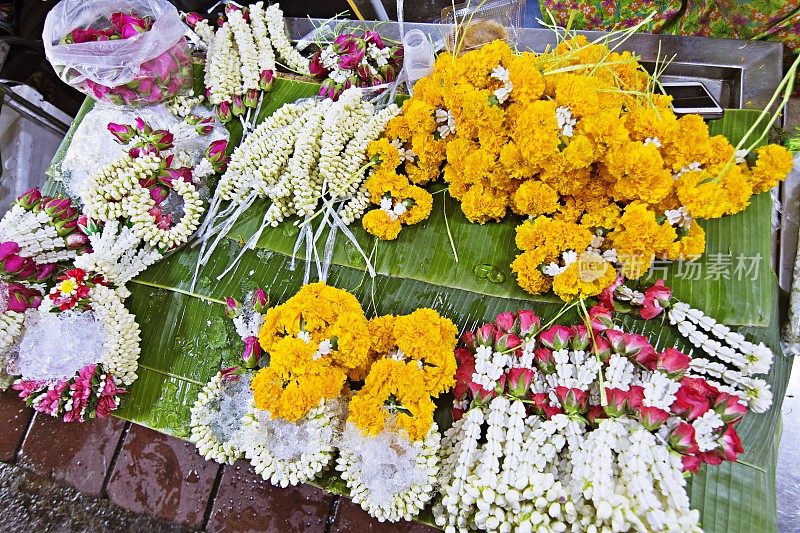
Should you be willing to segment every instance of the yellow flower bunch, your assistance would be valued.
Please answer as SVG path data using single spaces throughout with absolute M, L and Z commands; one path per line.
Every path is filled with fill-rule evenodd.
M 369 368 L 364 386 L 350 401 L 349 420 L 366 433 L 374 435 L 383 430 L 389 416 L 395 416 L 398 427 L 405 429 L 412 441 L 422 438 L 431 427 L 435 406 L 432 399 L 451 388 L 455 383 L 456 360 L 453 353 L 457 340 L 457 327 L 449 320 L 442 317 L 434 310 L 422 308 L 404 316 L 387 315 L 370 320 L 369 326 L 372 340 L 371 359 L 375 361 Z
M 269 356 L 270 366 L 259 370 L 252 383 L 256 406 L 269 411 L 272 416 L 294 421 L 300 418 L 323 399 L 336 397 L 340 394 L 347 378 L 363 376 L 369 362 L 370 344 L 370 330 L 362 309 L 355 297 L 346 291 L 318 283 L 307 285 L 284 303 L 267 310 L 259 336 L 259 343 Z
M 566 299 L 599 293 L 615 271 L 634 279 L 646 272 L 654 259 L 697 258 L 704 250 L 705 234 L 695 220 L 715 218 L 743 211 L 753 195 L 770 189 L 792 169 L 792 157 L 784 147 L 769 145 L 748 154 L 738 152 L 723 136 L 711 136 L 707 125 L 699 115 L 675 116 L 670 106 L 670 97 L 654 93 L 654 83 L 632 54 L 613 50 L 580 36 L 568 39 L 544 54 L 515 53 L 501 40 L 456 57 L 444 53 L 437 58 L 432 75 L 416 83 L 413 97 L 405 101 L 402 114 L 391 121 L 383 136 L 369 148 L 377 162 L 367 183 L 372 202 L 390 209 L 405 186 L 419 186 L 442 177 L 468 220 L 482 224 L 503 219 L 509 212 L 529 218 L 516 234 L 521 253 L 512 265 L 521 286 L 534 294 L 552 289 Z M 382 239 L 396 239 L 402 225 L 385 209 L 372 211 L 364 220 L 364 227 Z M 581 271 L 584 263 L 592 272 Z

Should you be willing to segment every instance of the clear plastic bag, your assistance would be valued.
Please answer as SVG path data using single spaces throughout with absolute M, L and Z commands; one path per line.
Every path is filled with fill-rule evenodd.
M 182 93 L 191 88 L 193 82 L 191 52 L 184 35 L 187 29 L 175 7 L 166 0 L 63 0 L 48 13 L 43 30 L 43 40 L 47 57 L 62 80 L 97 100 L 126 105 L 143 105 L 157 103 Z M 134 14 L 140 17 L 149 17 L 153 22 L 149 30 L 123 38 L 85 42 L 64 43 L 63 39 L 74 30 L 97 30 L 111 27 L 111 18 L 114 13 Z
M 443 36 L 448 50 L 452 52 L 456 50 L 460 53 L 468 52 L 496 39 L 501 39 L 513 46 L 518 42 L 518 32 L 522 25 L 522 20 L 524 12 L 525 0 L 470 0 L 464 3 L 446 7 L 442 11 L 441 22 L 448 28 L 458 25 L 458 31 L 452 31 Z

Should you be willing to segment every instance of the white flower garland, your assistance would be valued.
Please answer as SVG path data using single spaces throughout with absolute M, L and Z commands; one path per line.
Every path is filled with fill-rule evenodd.
M 278 4 L 273 4 L 266 9 L 264 17 L 272 44 L 278 54 L 289 68 L 303 75 L 310 75 L 309 66 L 309 60 L 303 56 L 291 43 L 287 37 L 283 14 Z
M 104 345 L 104 354 L 101 362 L 107 371 L 127 386 L 134 382 L 137 377 L 138 359 L 141 351 L 140 346 L 140 329 L 133 314 L 128 311 L 114 289 L 98 284 L 91 289 L 90 296 L 92 310 L 97 318 L 104 324 L 107 336 Z
M 12 380 L 6 371 L 9 360 L 10 351 L 17 343 L 22 336 L 24 324 L 25 314 L 7 310 L 0 314 L 0 390 L 5 390 L 10 384 Z
M 243 12 L 237 8 L 228 12 L 228 21 L 226 25 L 230 25 L 239 56 L 240 64 L 240 70 L 242 82 L 242 94 L 250 90 L 254 90 L 258 89 L 259 75 L 257 48 L 253 33 L 250 27 L 245 20 Z
M 193 90 L 186 95 L 179 95 L 170 100 L 165 104 L 170 113 L 178 117 L 184 118 L 188 117 L 197 106 L 201 105 L 205 99 L 203 95 L 195 95 Z
M 411 443 L 406 434 L 395 427 L 387 427 L 377 436 L 365 436 L 352 423 L 348 423 L 338 444 L 339 453 L 335 466 L 350 490 L 350 498 L 372 516 L 381 521 L 396 522 L 400 520 L 412 520 L 425 506 L 432 497 L 438 471 L 438 452 L 440 448 L 440 435 L 435 422 L 424 438 Z
M 77 256 L 77 252 L 73 250 L 68 250 L 66 240 L 58 234 L 52 223 L 53 219 L 47 212 L 27 210 L 19 205 L 14 205 L 0 220 L 0 242 L 13 241 L 20 247 L 20 255 L 33 258 L 36 263 L 41 264 L 52 263 L 70 260 Z
M 230 100 L 232 96 L 243 94 L 240 60 L 237 52 L 234 48 L 235 43 L 232 29 L 229 24 L 223 24 L 217 31 L 207 53 L 205 73 L 205 84 L 209 91 L 209 99 L 212 104 L 217 105 Z
M 269 38 L 265 11 L 263 7 L 263 2 L 259 1 L 249 6 L 250 12 L 250 23 L 257 48 L 258 62 L 258 67 L 260 72 L 267 71 L 275 71 L 275 57 L 272 44 Z
M 85 184 L 81 199 L 84 205 L 84 214 L 93 219 L 105 221 L 124 217 L 128 211 L 129 192 L 140 186 L 139 181 L 148 178 L 160 168 L 161 162 L 160 156 L 153 154 L 147 154 L 134 159 L 125 153 L 121 158 L 102 168 L 97 175 L 90 177 Z
M 252 401 L 252 393 L 249 388 L 251 377 L 247 374 L 227 378 L 219 371 L 201 390 L 196 401 L 191 409 L 191 428 L 190 441 L 195 444 L 200 454 L 205 458 L 221 463 L 233 464 L 236 460 L 243 457 L 243 452 L 237 445 L 242 426 L 242 419 L 247 411 L 247 407 Z
M 257 409 L 252 403 L 244 418 L 242 429 L 236 443 L 254 467 L 257 473 L 274 485 L 284 487 L 306 482 L 314 478 L 332 462 L 335 450 L 333 444 L 341 428 L 344 418 L 344 405 L 341 397 L 330 400 L 322 400 L 318 406 L 312 409 L 302 418 L 294 423 L 279 418 L 273 419 L 268 411 Z

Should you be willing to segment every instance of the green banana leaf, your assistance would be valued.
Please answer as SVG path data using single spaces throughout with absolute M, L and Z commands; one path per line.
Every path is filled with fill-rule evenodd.
M 189 410 L 200 388 L 221 368 L 236 364 L 243 346 L 224 314 L 224 296 L 240 296 L 260 286 L 266 288 L 272 304 L 284 301 L 302 286 L 304 263 L 300 252 L 294 262 L 291 256 L 299 229 L 292 220 L 264 233 L 256 250 L 248 251 L 234 270 L 221 280 L 216 279 L 240 252 L 242 243 L 255 231 L 266 205 L 256 204 L 215 252 L 192 291 L 190 282 L 199 251 L 188 247 L 158 263 L 130 283 L 132 295 L 126 302 L 141 326 L 143 343 L 138 375 L 116 416 L 183 438 L 189 435 Z M 568 324 L 578 320 L 574 308 L 564 311 L 564 305 L 551 295 L 530 296 L 518 288 L 508 267 L 516 252 L 513 241 L 515 219 L 482 226 L 469 224 L 441 186 L 433 185 L 435 204 L 430 220 L 402 231 L 398 241 L 377 243 L 357 227 L 353 230 L 362 249 L 373 256 L 377 277 L 368 277 L 363 260 L 353 245 L 339 235 L 328 283 L 355 293 L 369 315 L 409 312 L 419 307 L 431 307 L 455 321 L 463 332 L 504 311 L 531 308 L 545 319 L 564 313 L 558 321 Z M 703 223 L 708 235 L 707 254 L 701 262 L 707 268 L 712 254 L 763 258 L 745 281 L 734 276 L 694 280 L 678 279 L 680 265 L 670 265 L 665 274 L 676 296 L 728 324 L 740 326 L 755 339 L 766 343 L 779 354 L 778 285 L 771 268 L 771 203 L 767 193 L 754 198 L 750 208 L 735 216 Z M 778 355 L 769 378 L 776 401 L 767 413 L 747 416 L 738 428 L 745 450 L 737 462 L 704 469 L 691 479 L 690 494 L 693 507 L 701 511 L 703 529 L 714 532 L 775 531 L 776 527 L 775 470 L 780 429 L 780 409 L 791 366 L 790 360 Z M 672 346 L 690 350 L 666 321 L 624 318 L 626 327 L 650 336 L 657 348 Z M 280 80 L 261 115 L 265 116 L 283 103 L 315 94 L 315 84 Z M 711 124 L 712 131 L 737 141 L 754 121 L 753 112 L 728 111 L 724 119 Z M 344 493 L 344 483 L 329 472 L 318 482 L 330 491 Z M 57 177 L 63 146 L 52 167 L 51 178 Z M 59 185 L 52 178 L 48 187 L 54 191 Z

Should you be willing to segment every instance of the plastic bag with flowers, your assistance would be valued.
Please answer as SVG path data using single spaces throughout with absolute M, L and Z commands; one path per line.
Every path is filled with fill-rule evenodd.
M 532 311 L 500 314 L 494 322 L 464 335 L 456 356 L 459 362 L 455 392 L 454 426 L 444 434 L 440 499 L 433 508 L 437 524 L 451 531 L 514 529 L 525 532 L 541 528 L 581 531 L 609 528 L 617 530 L 699 531 L 699 513 L 690 508 L 683 471 L 696 471 L 703 463 L 714 465 L 733 460 L 743 451 L 734 426 L 748 410 L 738 396 L 719 389 L 703 378 L 689 376 L 693 358 L 671 347 L 658 353 L 644 336 L 615 329 L 610 311 L 597 307 L 583 323 L 568 327 L 543 323 Z
M 312 479 L 328 466 L 333 459 L 335 439 L 344 421 L 346 404 L 341 395 L 348 376 L 360 376 L 368 362 L 370 339 L 367 321 L 358 301 L 346 291 L 318 283 L 307 285 L 282 304 L 267 310 L 259 335 L 260 346 L 269 358 L 269 365 L 257 372 L 251 383 L 254 399 L 245 418 L 240 439 L 240 448 L 261 476 L 276 486 L 295 485 Z
M 165 0 L 97 0 L 90 2 L 79 0 L 63 0 L 47 14 L 43 35 L 46 56 L 62 80 L 97 100 L 122 105 L 143 105 L 160 102 L 189 90 L 193 82 L 191 51 L 183 35 L 186 30 L 175 7 Z
M 457 331 L 454 324 L 431 309 L 418 309 L 409 315 L 376 317 L 368 323 L 372 340 L 371 363 L 362 388 L 351 398 L 348 407 L 348 419 L 338 443 L 339 455 L 337 467 L 350 490 L 350 497 L 371 515 L 382 521 L 412 520 L 427 504 L 433 495 L 438 466 L 440 435 L 433 419 L 435 407 L 433 399 L 453 387 L 456 362 L 453 353 Z
M 17 283 L 7 283 L 0 279 L 0 390 L 6 390 L 14 379 L 8 372 L 8 365 L 16 357 L 14 353 L 24 330 L 25 312 L 29 309 L 34 309 L 40 305 L 42 299 L 41 292 Z
M 551 51 L 542 54 L 514 52 L 501 40 L 458 56 L 440 54 L 432 74 L 416 83 L 413 97 L 404 102 L 402 114 L 388 123 L 384 137 L 370 149 L 380 160 L 367 181 L 373 203 L 382 206 L 363 217 L 364 228 L 383 239 L 394 239 L 400 228 L 394 208 L 406 202 L 408 190 L 444 177 L 450 195 L 460 201 L 462 211 L 469 221 L 482 224 L 503 219 L 509 212 L 529 218 L 517 228 L 516 243 L 521 252 L 511 266 L 521 287 L 534 295 L 551 289 L 565 301 L 597 295 L 615 280 L 617 272 L 632 280 L 643 276 L 654 259 L 692 259 L 704 253 L 705 233 L 696 220 L 717 218 L 745 210 L 754 194 L 767 191 L 785 177 L 792 167 L 792 156 L 781 146 L 734 146 L 721 135 L 711 136 L 704 120 L 698 115 L 675 116 L 666 97 L 655 92 L 655 83 L 629 52 L 618 52 L 580 36 L 564 40 Z

